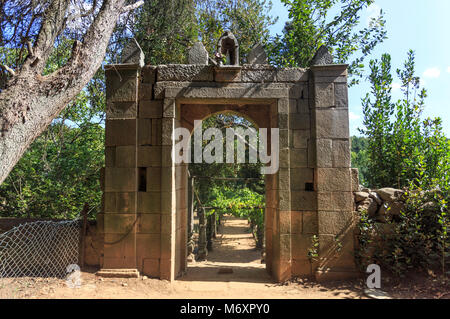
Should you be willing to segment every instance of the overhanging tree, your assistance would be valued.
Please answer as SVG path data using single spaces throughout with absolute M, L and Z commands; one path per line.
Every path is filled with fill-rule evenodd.
M 20 50 L 19 58 L 13 68 L 2 61 L 1 68 L 9 74 L 0 93 L 0 182 L 1 184 L 28 147 L 47 127 L 52 121 L 83 88 L 89 82 L 103 62 L 108 43 L 119 16 L 142 5 L 143 0 L 128 5 L 126 0 L 82 1 L 60 0 L 39 1 L 12 0 L 1 3 L 1 46 Z M 45 68 L 58 40 L 63 35 L 70 35 L 74 37 L 71 56 L 62 67 L 49 74 L 44 74 Z M 74 29 L 73 24 L 79 22 Z M 2 78 L 6 77 L 4 72 Z

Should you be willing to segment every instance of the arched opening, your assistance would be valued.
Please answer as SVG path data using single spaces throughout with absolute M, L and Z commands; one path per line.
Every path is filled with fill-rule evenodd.
M 188 128 L 190 135 L 190 164 L 179 164 L 176 175 L 183 174 L 183 181 L 177 193 L 180 202 L 187 202 L 186 212 L 180 214 L 184 220 L 180 222 L 186 226 L 186 231 L 181 231 L 181 246 L 186 235 L 186 248 L 178 248 L 180 263 L 175 265 L 188 271 L 184 276 L 177 276 L 180 280 L 233 281 L 271 281 L 270 276 L 266 270 L 266 259 L 264 255 L 265 233 L 266 211 L 276 205 L 272 202 L 266 207 L 267 198 L 275 198 L 271 196 L 273 176 L 261 174 L 262 164 L 258 156 L 262 145 L 260 141 L 259 128 L 271 128 L 270 104 L 191 104 L 177 103 L 179 117 L 176 121 L 178 127 Z M 195 157 L 195 139 L 202 135 L 202 155 L 211 154 L 218 158 L 216 152 L 222 152 L 219 162 L 211 162 L 202 158 L 200 163 Z M 233 129 L 232 150 L 230 157 L 230 139 L 226 132 Z M 211 147 L 216 138 L 221 140 L 215 145 L 222 144 L 219 149 Z M 270 147 L 270 132 L 265 136 L 268 140 L 264 148 Z M 210 133 L 208 129 L 215 129 L 219 136 Z M 255 136 L 251 136 L 251 132 L 255 132 Z

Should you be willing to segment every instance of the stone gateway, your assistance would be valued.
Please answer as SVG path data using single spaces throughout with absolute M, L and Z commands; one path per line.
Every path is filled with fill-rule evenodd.
M 344 279 L 356 275 L 354 256 L 354 202 L 352 191 L 358 191 L 358 183 L 350 164 L 349 118 L 347 96 L 347 65 L 329 64 L 312 65 L 308 68 L 277 68 L 261 63 L 267 61 L 261 46 L 256 45 L 248 61 L 255 63 L 239 65 L 239 48 L 236 40 L 230 32 L 220 39 L 218 47 L 229 63 L 222 65 L 209 58 L 201 44 L 195 44 L 188 58 L 193 64 L 179 65 L 141 66 L 140 58 L 127 57 L 126 63 L 106 66 L 107 106 L 105 149 L 106 163 L 102 182 L 104 194 L 103 211 L 98 217 L 99 230 L 103 237 L 103 254 L 100 273 L 128 269 L 136 270 L 143 275 L 174 281 L 187 269 L 188 184 L 187 163 L 174 163 L 172 155 L 175 144 L 172 135 L 177 127 L 186 127 L 192 132 L 194 122 L 220 112 L 232 112 L 251 120 L 258 128 L 279 128 L 279 168 L 276 174 L 265 175 L 266 195 L 265 225 L 266 269 L 279 282 L 295 276 L 313 275 L 319 280 Z M 319 257 L 310 259 L 312 252 Z M 330 62 L 328 58 L 315 60 Z

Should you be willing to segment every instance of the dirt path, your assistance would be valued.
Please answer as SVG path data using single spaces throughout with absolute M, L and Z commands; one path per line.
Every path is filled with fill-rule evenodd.
M 172 283 L 155 279 L 122 279 L 100 278 L 94 275 L 95 270 L 82 273 L 82 284 L 80 288 L 68 288 L 64 280 L 35 278 L 7 279 L 0 279 L 0 298 L 132 298 L 278 298 L 360 298 L 361 289 L 353 283 L 339 284 L 327 286 L 293 283 L 282 285 L 276 284 L 267 273 L 265 269 L 265 264 L 261 264 L 261 252 L 255 249 L 255 243 L 249 229 L 247 221 L 227 216 L 221 229 L 222 234 L 213 241 L 213 250 L 209 253 L 207 261 L 190 263 L 186 274 Z M 220 274 L 219 269 L 233 272 Z

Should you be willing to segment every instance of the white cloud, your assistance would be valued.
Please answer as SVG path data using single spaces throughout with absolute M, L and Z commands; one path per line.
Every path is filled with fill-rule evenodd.
M 428 78 L 438 78 L 440 76 L 441 72 L 438 67 L 433 67 L 425 70 L 423 74 L 423 77 Z
M 397 82 L 393 82 L 392 85 L 392 89 L 393 91 L 397 91 L 401 88 L 401 84 Z
M 447 72 L 450 73 L 450 65 L 447 69 Z
M 358 120 L 362 117 L 360 116 L 359 115 L 355 113 L 350 111 L 349 114 L 349 119 L 352 121 Z
M 372 19 L 376 19 L 380 16 L 380 12 L 381 8 L 376 4 L 374 3 L 367 7 L 367 11 L 368 15 L 366 22 L 368 26 L 370 26 L 372 22 Z

